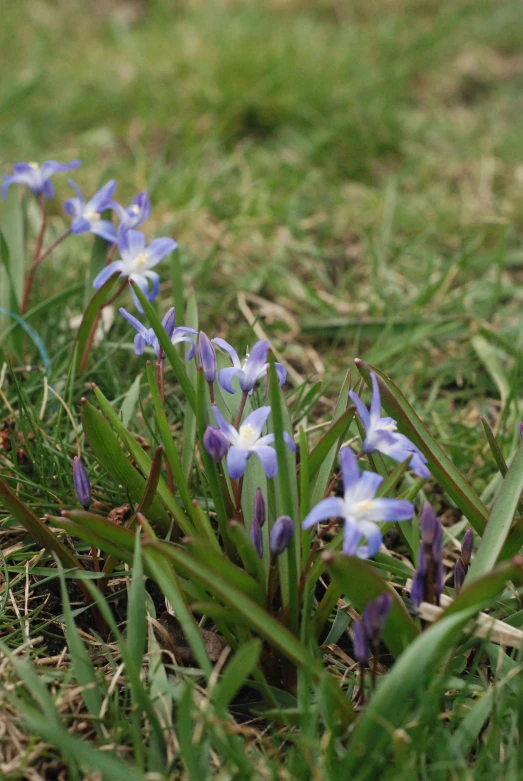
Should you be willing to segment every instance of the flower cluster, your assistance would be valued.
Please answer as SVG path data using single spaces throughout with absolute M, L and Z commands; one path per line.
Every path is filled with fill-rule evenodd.
M 81 234 L 90 233 L 107 241 L 119 252 L 121 258 L 108 263 L 92 282 L 95 289 L 99 289 L 115 274 L 136 284 L 151 302 L 158 295 L 160 279 L 159 275 L 153 268 L 177 248 L 177 242 L 170 238 L 158 238 L 147 244 L 144 234 L 135 230 L 151 216 L 151 204 L 147 192 L 139 193 L 127 208 L 113 200 L 117 183 L 112 179 L 86 200 L 80 187 L 70 178 L 68 183 L 77 195 L 64 203 L 64 211 L 72 219 L 67 234 Z M 8 189 L 12 184 L 26 185 L 41 200 L 45 209 L 45 200 L 55 197 L 51 176 L 77 168 L 82 164 L 78 159 L 64 164 L 53 161 L 41 163 L 16 163 L 13 168 L 13 174 L 4 177 L 1 197 L 6 198 Z M 101 216 L 108 211 L 113 211 L 121 221 L 118 228 L 111 221 Z M 133 300 L 139 312 L 143 311 L 136 295 L 132 290 Z
M 391 595 L 387 593 L 383 593 L 376 600 L 368 602 L 365 607 L 362 617 L 355 620 L 354 629 L 354 656 L 360 665 L 365 665 L 367 664 L 372 651 L 376 652 L 392 605 L 392 599 Z

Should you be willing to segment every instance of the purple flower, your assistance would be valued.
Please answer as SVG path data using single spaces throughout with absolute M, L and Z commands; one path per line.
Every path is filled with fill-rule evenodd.
M 204 332 L 200 331 L 199 338 L 199 357 L 205 380 L 209 383 L 213 383 L 216 379 L 216 373 L 217 369 L 216 364 L 216 355 L 212 343 Z
M 101 219 L 101 213 L 111 207 L 111 199 L 116 188 L 116 181 L 110 180 L 86 203 L 82 191 L 71 178 L 67 183 L 77 192 L 77 197 L 67 200 L 64 204 L 64 211 L 73 218 L 71 225 L 71 233 L 78 234 L 90 232 L 112 243 L 117 239 L 116 229 L 111 221 Z
M 220 462 L 227 452 L 229 444 L 228 440 L 222 432 L 217 428 L 213 426 L 207 426 L 203 436 L 203 443 L 207 452 L 216 463 Z
M 474 534 L 472 529 L 468 529 L 463 538 L 461 548 L 461 558 L 465 567 L 468 568 L 470 564 L 474 543 Z
M 365 631 L 363 622 L 360 618 L 356 618 L 354 622 L 354 634 L 353 641 L 354 655 L 357 661 L 361 665 L 366 665 L 370 656 L 370 652 L 368 642 Z
M 171 238 L 159 238 L 154 240 L 146 247 L 145 235 L 137 231 L 120 228 L 118 232 L 118 248 L 122 260 L 113 261 L 100 272 L 93 282 L 93 287 L 98 290 L 114 273 L 119 272 L 121 278 L 127 277 L 135 283 L 151 302 L 159 292 L 160 277 L 158 273 L 150 270 L 154 267 L 177 247 L 177 243 Z M 143 311 L 134 291 L 132 291 L 133 298 L 138 311 Z M 149 292 L 149 280 L 154 285 Z
M 211 342 L 228 354 L 232 362 L 233 366 L 229 368 L 224 368 L 219 371 L 218 380 L 222 388 L 232 394 L 236 392 L 232 384 L 234 376 L 238 377 L 241 391 L 251 394 L 258 380 L 267 375 L 268 367 L 267 357 L 270 346 L 268 340 L 261 340 L 255 343 L 250 354 L 246 358 L 242 367 L 238 354 L 230 344 L 221 338 L 215 338 Z M 285 367 L 279 363 L 275 363 L 275 367 L 281 387 L 285 381 L 287 373 Z
M 340 460 L 344 490 L 344 498 L 330 497 L 322 500 L 312 509 L 303 522 L 303 528 L 307 529 L 322 521 L 338 517 L 344 519 L 344 535 L 343 552 L 348 555 L 355 555 L 363 559 L 372 557 L 380 548 L 382 535 L 377 522 L 393 521 L 397 522 L 412 519 L 414 508 L 410 501 L 387 498 L 374 498 L 377 491 L 384 478 L 373 472 L 360 472 L 355 454 L 347 447 L 341 447 L 340 452 Z M 367 540 L 365 545 L 359 545 L 363 537 Z
M 220 430 L 231 445 L 227 455 L 227 465 L 230 478 L 237 479 L 243 476 L 248 459 L 255 454 L 259 459 L 267 477 L 275 477 L 278 467 L 276 451 L 271 446 L 274 442 L 274 434 L 269 434 L 262 437 L 261 433 L 271 411 L 271 406 L 264 406 L 250 413 L 240 427 L 238 431 L 226 421 L 217 407 L 213 405 L 212 410 Z M 292 452 L 295 450 L 295 444 L 285 431 L 284 438 Z
M 455 565 L 454 574 L 454 587 L 458 593 L 461 589 L 465 580 L 466 574 L 466 568 L 461 558 L 458 558 Z
M 262 528 L 266 520 L 266 510 L 265 503 L 263 495 L 261 488 L 257 487 L 255 495 L 253 517 L 259 524 Z
M 111 201 L 110 206 L 118 215 L 120 220 L 120 226 L 128 229 L 132 229 L 136 228 L 145 222 L 151 216 L 151 203 L 147 192 L 143 192 L 138 194 L 127 208 L 116 202 Z
M 294 532 L 294 528 L 292 520 L 289 516 L 280 516 L 275 522 L 271 530 L 269 543 L 271 553 L 275 556 L 281 555 L 289 545 L 292 539 Z
M 429 504 L 425 503 L 423 508 L 421 520 L 422 532 L 422 544 L 419 551 L 418 567 L 414 576 L 411 592 L 411 599 L 414 609 L 418 610 L 422 601 L 431 602 L 438 604 L 444 585 L 443 542 L 443 529 L 440 523 Z
M 80 458 L 75 456 L 73 460 L 73 481 L 76 494 L 79 502 L 84 509 L 88 510 L 91 504 L 92 499 L 90 481 L 86 470 Z
M 370 647 L 377 648 L 392 605 L 392 598 L 390 594 L 386 593 L 382 593 L 376 600 L 368 602 L 365 607 L 363 614 L 362 619 L 356 619 L 354 627 L 354 653 L 356 658 L 359 663 L 365 665 L 370 655 Z
M 406 437 L 398 432 L 396 421 L 389 417 L 380 417 L 381 406 L 379 386 L 375 373 L 371 371 L 373 393 L 369 411 L 357 394 L 352 391 L 348 394 L 355 404 L 359 416 L 365 428 L 366 435 L 363 445 L 363 452 L 370 454 L 378 451 L 401 463 L 410 456 L 410 467 L 419 477 L 428 478 L 430 473 L 426 466 L 427 460 L 418 448 Z
M 37 196 L 43 195 L 45 198 L 50 199 L 54 197 L 54 188 L 50 179 L 53 175 L 74 169 L 81 166 L 81 161 L 74 160 L 70 162 L 63 164 L 56 161 L 49 161 L 45 162 L 40 165 L 36 162 L 22 163 L 18 163 L 13 166 L 14 173 L 10 175 L 5 175 L 3 180 L 2 197 L 5 200 L 7 196 L 7 190 L 11 184 L 21 184 L 30 188 L 33 193 Z
M 152 328 L 147 329 L 139 320 L 122 307 L 119 310 L 122 315 L 135 329 L 137 333 L 134 339 L 134 346 L 135 354 L 139 356 L 143 354 L 146 345 L 153 348 L 157 357 L 160 352 L 160 344 Z M 188 334 L 195 335 L 197 332 L 193 329 L 185 327 L 176 327 L 176 320 L 174 306 L 166 314 L 162 321 L 162 325 L 169 337 L 173 345 L 184 342 L 190 343 L 191 347 L 187 354 L 187 359 L 191 360 L 195 352 L 195 345 L 193 340 Z
M 260 525 L 258 521 L 254 518 L 251 524 L 250 531 L 250 537 L 254 547 L 260 559 L 263 557 L 263 539 L 262 530 Z

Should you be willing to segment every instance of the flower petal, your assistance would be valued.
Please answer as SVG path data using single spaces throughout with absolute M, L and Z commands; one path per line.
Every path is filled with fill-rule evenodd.
M 237 353 L 231 345 L 223 339 L 219 337 L 215 337 L 217 338 L 211 339 L 212 343 L 228 354 L 231 359 L 232 363 L 234 367 L 240 369 L 241 367 L 241 363 Z
M 100 237 L 111 243 L 115 243 L 117 239 L 117 234 L 115 226 L 108 220 L 96 220 L 91 223 L 90 228 L 91 233 Z
M 302 529 L 308 529 L 320 522 L 334 518 L 340 518 L 344 517 L 345 510 L 343 500 L 338 497 L 329 497 L 320 501 L 307 515 L 302 524 Z
M 274 365 L 278 379 L 280 387 L 285 383 L 287 376 L 287 370 L 281 363 L 275 362 Z
M 271 412 L 271 406 L 262 406 L 249 414 L 242 424 L 242 426 L 250 426 L 256 434 L 256 437 L 259 438 L 267 420 Z
M 381 406 L 380 391 L 378 381 L 376 376 L 374 372 L 370 373 L 372 384 L 373 390 L 370 408 L 370 415 L 371 427 L 374 422 L 380 420 Z
M 170 238 L 159 238 L 152 241 L 150 245 L 147 248 L 147 264 L 149 268 L 154 267 L 169 254 L 175 250 L 178 246 L 177 242 Z
M 358 546 L 355 552 L 357 557 L 361 559 L 367 559 L 372 557 L 379 551 L 382 540 L 382 535 L 379 527 L 375 523 L 363 521 L 359 523 L 359 531 L 366 539 L 366 544 Z
M 227 466 L 230 478 L 237 479 L 243 476 L 246 466 L 248 460 L 251 455 L 251 451 L 233 446 L 229 450 L 227 456 Z
M 86 219 L 80 215 L 75 218 L 71 224 L 70 228 L 73 234 L 77 235 L 91 231 L 91 223 Z
M 353 501 L 368 501 L 374 498 L 375 495 L 384 478 L 375 472 L 365 471 L 361 473 L 360 478 L 357 483 L 353 484 L 350 491 Z
M 52 160 L 42 163 L 40 169 L 43 177 L 47 178 L 52 175 L 75 169 L 82 166 L 81 160 L 74 160 L 68 163 L 62 163 Z
M 379 498 L 369 501 L 369 507 L 365 513 L 365 520 L 360 523 L 364 523 L 368 521 L 372 522 L 403 521 L 411 519 L 414 513 L 414 505 L 409 501 L 390 498 Z
M 144 251 L 146 244 L 145 236 L 143 233 L 125 228 L 123 225 L 119 227 L 117 237 L 118 249 L 123 259 L 131 262 L 135 260 L 136 256 L 140 254 Z
M 238 433 L 234 427 L 229 423 L 225 419 L 220 411 L 217 406 L 212 406 L 212 411 L 219 428 L 229 441 L 232 445 L 237 441 L 238 437 Z
M 145 346 L 145 339 L 143 334 L 137 333 L 134 339 L 134 349 L 136 356 L 140 356 L 143 354 Z
M 218 382 L 221 387 L 229 393 L 234 394 L 236 391 L 232 384 L 234 379 L 238 375 L 243 375 L 243 370 L 239 368 L 231 367 L 227 367 L 220 370 L 218 374 Z
M 265 473 L 266 477 L 271 478 L 277 474 L 278 468 L 277 455 L 275 449 L 269 446 L 259 446 L 255 445 L 251 451 L 259 458 Z
M 143 324 L 136 318 L 125 309 L 122 306 L 119 310 L 120 313 L 135 330 L 144 337 L 146 336 L 147 330 Z
M 89 211 L 96 212 L 98 213 L 109 207 L 116 188 L 116 180 L 110 180 L 89 200 L 86 206 Z
M 152 281 L 153 284 L 151 292 L 147 294 L 148 300 L 153 301 L 157 296 L 159 292 L 160 282 L 160 275 L 157 273 L 149 270 L 144 272 L 143 276 L 147 279 Z
M 349 391 L 349 396 L 355 405 L 358 414 L 366 430 L 370 427 L 370 419 L 369 414 L 367 408 L 358 395 L 354 391 Z
M 339 454 L 344 490 L 346 490 L 360 479 L 360 472 L 356 456 L 349 447 L 341 447 Z
M 344 525 L 344 537 L 342 550 L 345 555 L 355 555 L 358 549 L 362 534 L 360 530 L 360 524 L 357 524 L 349 519 L 346 519 Z
M 245 377 L 244 382 L 245 388 L 242 384 L 242 390 L 247 391 L 251 390 L 254 386 L 257 380 L 266 373 L 267 365 L 267 357 L 270 346 L 268 340 L 261 340 L 255 343 L 248 357 L 244 367 Z
M 113 261 L 113 262 L 100 271 L 100 272 L 96 277 L 93 282 L 93 288 L 98 289 L 104 285 L 111 276 L 117 272 L 121 271 L 122 264 L 121 261 Z

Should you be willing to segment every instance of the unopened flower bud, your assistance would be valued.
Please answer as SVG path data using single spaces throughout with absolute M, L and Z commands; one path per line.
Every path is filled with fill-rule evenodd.
M 199 356 L 205 380 L 209 383 L 214 382 L 216 378 L 217 367 L 215 351 L 210 341 L 204 332 L 200 331 L 199 338 Z
M 430 504 L 426 502 L 423 507 L 421 518 L 422 543 L 425 545 L 432 545 L 438 532 L 439 522 Z
M 382 632 L 392 605 L 392 599 L 391 595 L 387 593 L 383 593 L 375 600 L 367 603 L 363 615 L 363 622 L 368 639 L 374 641 L 378 641 Z
M 464 564 L 461 558 L 458 558 L 455 565 L 454 574 L 454 586 L 457 592 L 459 592 L 463 585 L 466 575 L 466 569 Z
M 292 520 L 289 516 L 280 516 L 275 522 L 270 534 L 270 548 L 271 552 L 274 556 L 278 556 L 283 553 L 290 543 L 294 533 L 294 528 Z
M 470 565 L 471 557 L 472 552 L 474 544 L 474 534 L 472 529 L 468 529 L 464 536 L 462 541 L 461 552 L 461 558 L 466 569 Z
M 263 494 L 261 488 L 257 488 L 255 496 L 253 516 L 254 520 L 257 520 L 262 529 L 266 519 L 266 508 L 264 499 Z
M 172 306 L 165 315 L 162 321 L 163 327 L 167 334 L 170 340 L 172 336 L 176 326 L 176 319 L 175 310 Z
M 254 547 L 260 559 L 263 557 L 263 538 L 261 526 L 257 520 L 253 519 L 250 529 L 250 537 Z
M 354 635 L 353 639 L 354 655 L 358 663 L 362 665 L 366 665 L 370 655 L 368 643 L 363 622 L 361 619 L 357 618 L 354 624 Z
M 73 481 L 76 494 L 79 502 L 85 510 L 88 510 L 91 504 L 92 499 L 90 481 L 86 470 L 81 460 L 78 456 L 75 456 L 73 460 Z
M 216 463 L 220 462 L 227 452 L 228 448 L 228 441 L 222 432 L 217 428 L 213 426 L 208 426 L 203 436 L 203 443 L 207 452 Z
M 412 581 L 411 594 L 411 602 L 413 608 L 417 613 L 421 604 L 424 600 L 424 582 L 425 578 L 423 573 L 419 570 L 416 570 Z

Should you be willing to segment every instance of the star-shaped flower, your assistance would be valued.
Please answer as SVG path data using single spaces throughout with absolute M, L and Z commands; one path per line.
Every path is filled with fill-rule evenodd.
M 267 357 L 270 346 L 268 340 L 261 340 L 255 343 L 250 353 L 246 357 L 243 367 L 237 353 L 231 345 L 222 338 L 213 338 L 212 343 L 228 354 L 232 362 L 233 366 L 229 368 L 224 368 L 219 371 L 218 381 L 222 388 L 232 394 L 236 392 L 232 384 L 234 377 L 237 377 L 242 391 L 251 394 L 257 382 L 267 375 L 268 367 Z M 285 367 L 279 363 L 275 363 L 275 367 L 279 380 L 280 386 L 284 384 L 287 374 Z
M 73 219 L 71 226 L 72 233 L 79 234 L 90 232 L 112 243 L 116 241 L 117 236 L 115 227 L 109 220 L 101 219 L 101 213 L 111 207 L 111 199 L 116 188 L 116 181 L 110 180 L 86 203 L 82 191 L 71 178 L 68 183 L 76 191 L 77 197 L 67 200 L 64 204 L 64 209 Z
M 17 163 L 13 167 L 13 174 L 4 176 L 2 190 L 2 198 L 6 200 L 8 187 L 12 184 L 21 184 L 30 188 L 33 193 L 37 196 L 43 195 L 45 198 L 50 199 L 54 197 L 54 188 L 50 179 L 53 175 L 74 169 L 81 166 L 81 161 L 75 160 L 63 164 L 53 160 L 44 162 L 40 165 L 35 162 L 24 163 L 26 162 Z

